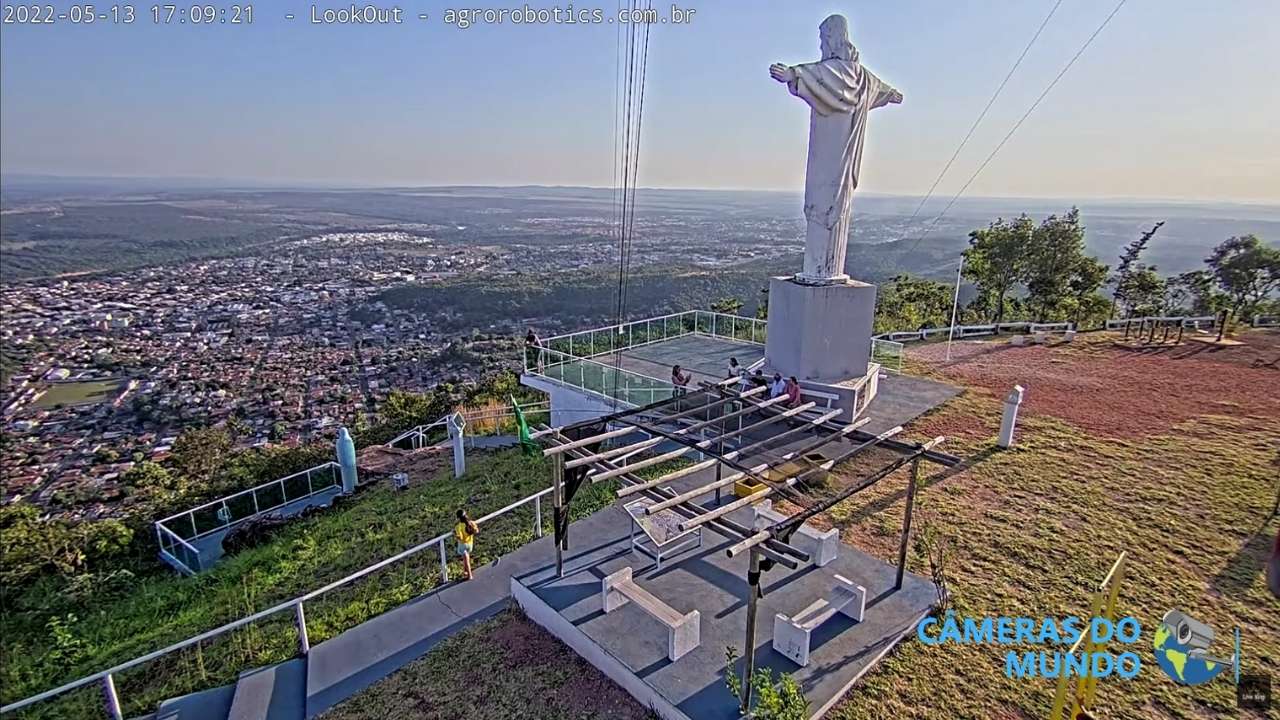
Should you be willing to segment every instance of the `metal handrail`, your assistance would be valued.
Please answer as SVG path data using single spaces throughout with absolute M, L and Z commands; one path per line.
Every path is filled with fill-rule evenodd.
M 550 350 L 549 346 L 552 342 L 565 340 L 582 336 L 590 336 L 595 333 L 608 332 L 616 333 L 622 328 L 633 328 L 643 324 L 675 318 L 682 318 L 692 315 L 694 319 L 694 327 L 691 331 L 669 336 L 664 335 L 664 339 L 691 334 L 703 334 L 698 329 L 697 321 L 700 315 L 715 318 L 729 318 L 733 322 L 745 322 L 750 326 L 767 326 L 766 321 L 750 317 L 734 315 L 708 310 L 695 309 L 634 320 L 612 325 L 565 333 L 540 340 L 543 349 Z M 629 344 L 622 348 L 613 348 L 610 352 L 660 341 L 649 341 L 637 344 Z M 712 332 L 713 337 L 726 337 Z
M 158 531 L 162 531 L 184 546 L 191 551 L 199 555 L 200 551 L 171 529 L 161 523 L 164 521 L 157 521 L 155 524 Z
M 573 362 L 582 363 L 588 363 L 592 365 L 598 366 L 610 371 L 618 370 L 618 368 L 586 358 L 571 355 L 559 351 L 544 349 L 544 352 L 554 353 L 571 359 L 557 363 L 549 363 L 556 365 L 565 365 Z M 674 387 L 668 380 L 665 380 L 623 368 L 620 372 L 628 375 L 653 381 L 665 386 Z M 536 373 L 546 375 L 543 371 Z
M 434 427 L 446 425 L 448 421 L 455 413 L 450 413 L 432 423 L 416 426 L 402 433 L 384 444 L 390 446 L 416 434 L 422 435 L 428 430 Z M 514 417 L 514 410 L 507 410 L 495 414 L 481 415 L 468 414 L 465 412 L 461 413 L 465 421 L 469 423 L 474 421 L 506 417 Z M 522 411 L 538 413 L 548 411 L 550 407 L 550 402 L 546 401 L 521 406 Z
M 335 461 L 328 462 L 279 478 L 261 484 L 248 489 L 237 492 L 175 514 L 155 522 L 164 523 L 195 512 L 219 505 L 231 500 L 273 485 L 279 484 L 296 477 L 324 468 L 340 467 Z
M 447 583 L 447 562 L 444 552 L 444 543 L 453 535 L 450 531 L 399 553 L 310 592 L 158 650 L 13 703 L 0 707 L 0 714 L 9 713 L 75 689 L 97 682 L 103 683 L 108 695 L 118 708 L 112 676 L 164 656 L 226 633 L 280 612 L 293 608 L 300 623 L 300 643 L 305 651 L 309 648 L 305 628 L 305 617 L 300 608 L 304 603 L 438 544 L 441 548 L 442 580 Z M 474 520 L 477 524 L 481 524 L 531 502 L 535 503 L 535 537 L 541 537 L 541 498 L 552 492 L 552 488 L 547 488 Z

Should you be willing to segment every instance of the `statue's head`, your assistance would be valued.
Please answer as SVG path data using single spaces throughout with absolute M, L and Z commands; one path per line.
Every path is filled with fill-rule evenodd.
M 840 59 L 848 61 L 856 61 L 858 54 L 856 49 L 849 40 L 848 23 L 844 15 L 834 14 L 825 19 L 820 25 L 820 43 L 822 59 Z

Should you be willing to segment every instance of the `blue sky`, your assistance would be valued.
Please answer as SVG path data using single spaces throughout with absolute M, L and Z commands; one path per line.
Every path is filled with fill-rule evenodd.
M 611 184 L 617 24 L 448 27 L 441 20 L 446 3 L 405 3 L 406 24 L 386 27 L 312 26 L 307 3 L 258 3 L 253 26 L 153 26 L 148 5 L 139 4 L 133 26 L 0 26 L 0 169 L 7 173 L 200 177 L 354 185 L 481 184 Z M 656 25 L 651 38 L 639 183 L 646 186 L 799 189 L 803 184 L 807 108 L 767 76 L 768 64 L 817 59 L 817 25 L 830 11 L 847 14 L 864 63 L 905 93 L 905 104 L 877 110 L 871 119 L 861 190 L 918 195 L 930 184 L 1054 0 L 847 2 L 684 0 L 696 13 L 686 26 Z M 1086 198 L 1113 197 L 1213 199 L 1280 202 L 1280 64 L 1280 4 L 1270 0 L 1131 0 L 970 189 L 969 195 Z M 1114 6 L 1116 0 L 1066 0 L 938 191 L 953 193 Z M 616 9 L 616 1 L 575 6 Z

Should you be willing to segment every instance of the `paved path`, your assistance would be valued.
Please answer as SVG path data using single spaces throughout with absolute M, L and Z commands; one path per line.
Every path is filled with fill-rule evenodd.
M 528 573 L 545 564 L 554 553 L 551 537 L 547 535 L 508 554 L 489 565 L 476 569 L 474 580 L 452 582 L 443 588 L 375 617 L 312 648 L 309 657 L 306 690 L 306 717 L 312 717 L 366 688 L 423 655 L 437 643 L 470 623 L 489 618 L 507 606 L 510 595 L 510 576 Z

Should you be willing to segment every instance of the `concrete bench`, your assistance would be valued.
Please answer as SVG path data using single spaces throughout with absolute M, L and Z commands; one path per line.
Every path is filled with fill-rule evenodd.
M 835 575 L 833 587 L 829 595 L 816 601 L 792 617 L 780 613 L 775 616 L 772 645 L 776 651 L 803 667 L 809 663 L 810 643 L 813 631 L 839 613 L 861 622 L 865 614 L 866 589 L 839 575 Z
M 632 578 L 632 568 L 627 567 L 605 577 L 602 581 L 602 600 L 604 613 L 608 613 L 631 601 L 667 628 L 668 636 L 668 658 L 673 662 L 698 646 L 700 641 L 700 616 L 697 609 L 683 615 L 637 585 Z
M 802 524 L 791 537 L 790 544 L 809 555 L 815 566 L 822 567 L 836 559 L 840 542 L 838 529 L 833 528 L 824 532 L 806 524 Z M 783 520 L 787 517 L 771 508 L 771 500 L 767 499 L 753 506 L 755 530 L 761 530 Z

